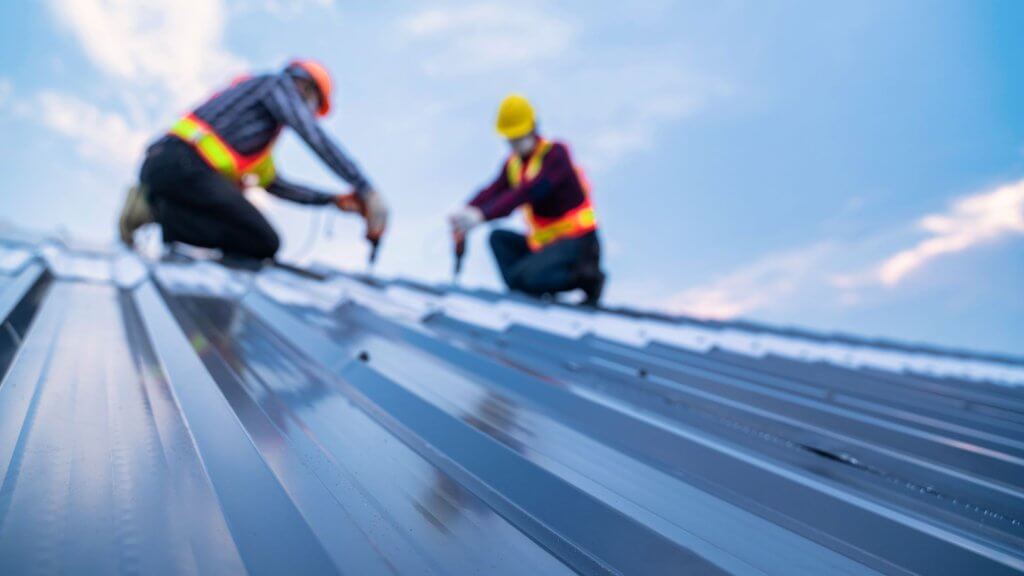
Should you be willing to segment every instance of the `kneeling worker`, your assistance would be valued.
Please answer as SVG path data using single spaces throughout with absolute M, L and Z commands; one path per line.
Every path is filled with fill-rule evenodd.
M 510 95 L 501 103 L 497 120 L 497 131 L 509 141 L 511 152 L 496 180 L 477 194 L 466 207 L 449 217 L 457 241 L 461 241 L 469 230 L 481 223 L 504 217 L 522 205 L 529 229 L 526 236 L 506 230 L 496 230 L 491 234 L 490 243 L 498 266 L 508 288 L 538 297 L 581 288 L 585 294 L 584 304 L 597 305 L 606 279 L 600 268 L 600 248 L 594 211 L 591 202 L 589 184 L 581 170 L 574 165 L 566 145 L 540 137 L 533 108 L 522 95 Z
M 273 258 L 280 247 L 280 238 L 263 215 L 241 194 L 244 188 L 258 186 L 279 197 L 302 204 L 315 205 L 333 204 L 343 211 L 360 213 L 367 221 L 367 238 L 376 245 L 386 228 L 387 209 L 380 195 L 375 192 L 358 168 L 324 132 L 316 120 L 329 112 L 331 105 L 331 80 L 324 67 L 313 61 L 295 60 L 280 73 L 253 76 L 239 79 L 174 124 L 168 133 L 149 146 L 140 174 L 140 186 L 131 190 L 120 218 L 121 239 L 130 246 L 134 230 L 154 220 L 162 226 L 164 243 L 181 242 L 199 247 L 220 249 L 226 257 L 261 260 Z M 350 194 L 329 194 L 290 182 L 277 175 L 270 153 L 284 126 L 292 128 L 334 173 L 354 187 Z

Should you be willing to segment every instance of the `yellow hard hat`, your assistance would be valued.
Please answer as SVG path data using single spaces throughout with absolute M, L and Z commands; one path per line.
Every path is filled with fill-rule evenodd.
M 534 131 L 535 125 L 535 112 L 529 101 L 523 95 L 513 94 L 506 97 L 502 102 L 499 108 L 496 124 L 497 131 L 507 139 L 516 139 L 527 135 Z

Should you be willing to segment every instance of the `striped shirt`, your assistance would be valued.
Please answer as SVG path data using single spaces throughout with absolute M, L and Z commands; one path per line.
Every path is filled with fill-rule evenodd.
M 227 144 L 243 155 L 253 154 L 265 148 L 277 135 L 284 126 L 292 128 L 334 173 L 354 187 L 362 195 L 370 189 L 370 185 L 359 168 L 337 144 L 327 136 L 301 95 L 292 78 L 284 73 L 253 76 L 236 83 L 211 98 L 195 110 L 194 114 L 209 125 Z M 333 195 L 288 181 L 278 176 L 266 191 L 286 199 L 305 204 L 327 204 L 333 200 Z

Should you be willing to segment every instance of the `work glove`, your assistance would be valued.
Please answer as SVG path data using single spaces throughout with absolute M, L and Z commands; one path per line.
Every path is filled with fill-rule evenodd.
M 362 199 L 355 193 L 349 193 L 347 194 L 340 194 L 335 196 L 333 202 L 336 207 L 343 212 L 350 213 L 357 213 L 361 215 L 364 213 L 364 205 Z
M 466 206 L 466 207 L 454 213 L 449 216 L 449 222 L 452 228 L 453 232 L 456 236 L 463 236 L 473 228 L 478 225 L 484 222 L 484 216 L 481 210 L 473 206 Z
M 260 188 L 259 181 L 259 175 L 252 173 L 247 173 L 242 176 L 241 181 L 243 189 L 247 190 L 255 188 Z
M 389 212 L 388 207 L 383 198 L 376 190 L 370 189 L 364 192 L 362 199 L 363 203 L 363 214 L 367 224 L 366 238 L 372 241 L 379 241 L 386 230 Z
M 371 189 L 361 194 L 354 192 L 335 196 L 333 202 L 336 207 L 343 212 L 360 214 L 367 222 L 366 238 L 372 241 L 378 241 L 383 235 L 386 228 L 388 216 L 388 207 L 379 193 Z

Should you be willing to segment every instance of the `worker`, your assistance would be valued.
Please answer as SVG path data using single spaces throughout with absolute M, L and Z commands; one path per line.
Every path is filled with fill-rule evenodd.
M 140 185 L 130 191 L 120 218 L 120 238 L 130 247 L 134 230 L 154 219 L 162 228 L 164 243 L 179 242 L 201 247 L 220 249 L 225 256 L 243 260 L 273 259 L 280 246 L 279 236 L 261 213 L 242 193 L 245 188 L 258 187 L 286 200 L 309 205 L 333 205 L 343 211 L 361 214 L 367 222 L 366 236 L 375 246 L 385 231 L 388 211 L 383 201 L 354 162 L 327 136 L 317 121 L 331 110 L 332 80 L 323 66 L 313 60 L 294 60 L 282 72 L 242 77 L 176 122 L 167 133 L 149 146 L 140 173 Z M 331 194 L 286 180 L 276 172 L 271 152 L 284 126 L 291 127 L 334 173 L 353 187 L 348 194 Z
M 589 184 L 583 172 L 573 163 L 568 147 L 563 143 L 546 139 L 539 134 L 534 109 L 524 96 L 513 94 L 504 99 L 499 108 L 496 125 L 498 133 L 507 140 L 511 150 L 496 179 L 472 198 L 467 206 L 451 215 L 449 219 L 457 244 L 463 242 L 466 234 L 478 224 L 507 216 L 521 206 L 529 228 L 526 235 L 506 230 L 494 230 L 490 236 L 490 245 L 502 276 L 509 289 L 535 296 L 544 296 L 579 289 L 585 293 L 584 304 L 597 306 L 606 278 L 600 267 L 600 246 Z

